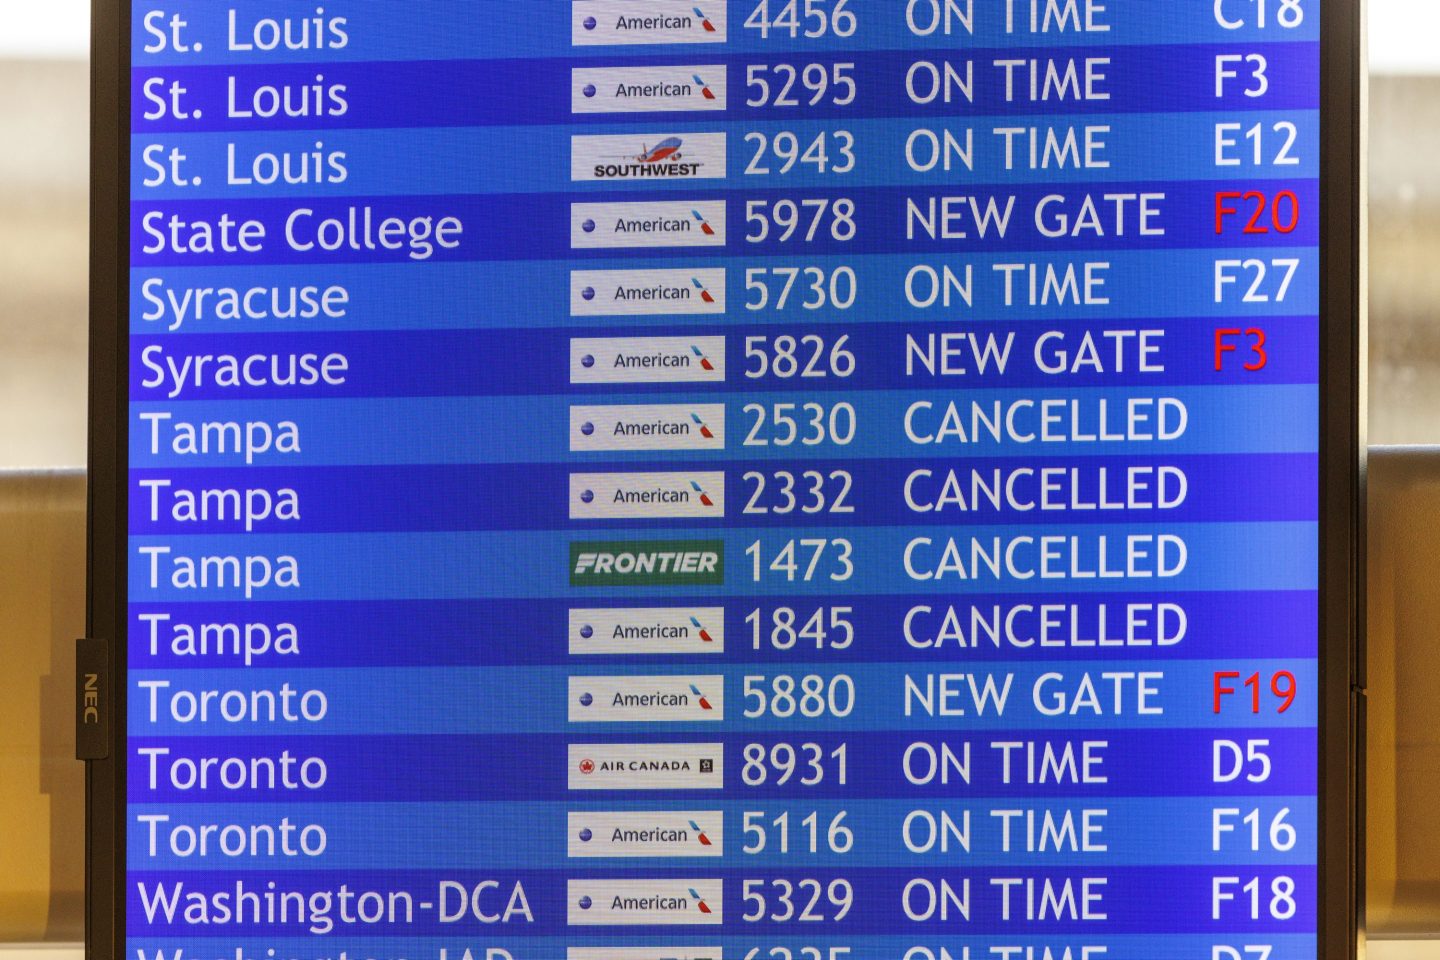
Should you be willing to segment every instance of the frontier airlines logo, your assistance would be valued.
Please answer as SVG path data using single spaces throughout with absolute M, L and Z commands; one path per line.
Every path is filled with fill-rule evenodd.
M 572 543 L 570 547 L 570 581 L 572 586 L 583 587 L 724 585 L 724 540 L 668 540 L 663 541 L 588 541 Z

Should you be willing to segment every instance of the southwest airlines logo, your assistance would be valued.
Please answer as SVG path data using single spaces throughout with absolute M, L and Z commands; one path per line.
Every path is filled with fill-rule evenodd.
M 653 150 L 647 147 L 642 147 L 641 153 L 634 158 L 637 163 L 648 166 L 652 166 L 667 161 L 678 161 L 682 158 L 681 149 L 684 141 L 679 137 L 669 137 L 659 142 Z
M 663 135 L 654 140 L 628 135 L 572 136 L 572 180 L 581 181 L 591 180 L 598 181 L 671 179 L 717 179 L 726 177 L 726 139 L 723 133 L 691 133 L 683 135 Z

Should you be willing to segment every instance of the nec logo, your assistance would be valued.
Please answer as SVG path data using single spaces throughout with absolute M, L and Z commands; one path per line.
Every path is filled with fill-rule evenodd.
M 99 700 L 99 675 L 95 673 L 84 673 L 82 700 L 83 707 L 82 714 L 82 722 L 88 725 L 100 723 Z
M 109 678 L 109 661 L 108 644 L 102 640 L 84 638 L 77 640 L 74 685 L 76 709 L 75 718 L 76 758 L 80 760 L 104 760 L 110 755 Z

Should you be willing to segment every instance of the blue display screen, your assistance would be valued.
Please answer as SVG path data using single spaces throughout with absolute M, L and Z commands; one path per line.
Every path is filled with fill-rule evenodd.
M 327 0 L 323 2 L 134 2 L 131 22 L 125 937 L 128 957 L 171 960 L 1295 960 L 1317 956 L 1320 29 L 1316 0 Z

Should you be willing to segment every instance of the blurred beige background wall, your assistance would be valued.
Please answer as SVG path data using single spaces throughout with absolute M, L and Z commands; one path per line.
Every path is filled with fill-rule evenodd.
M 0 468 L 78 466 L 85 463 L 88 168 L 88 65 L 79 61 L 0 61 L 0 244 Z

